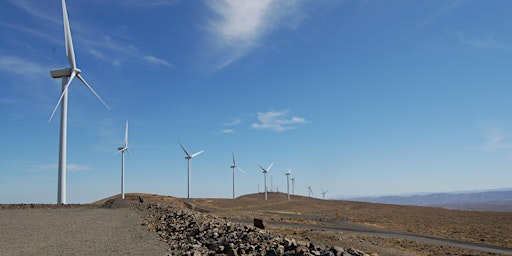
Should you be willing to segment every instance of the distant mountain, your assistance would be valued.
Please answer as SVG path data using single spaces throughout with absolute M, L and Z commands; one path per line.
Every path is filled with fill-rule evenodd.
M 512 212 L 512 188 L 500 191 L 468 192 L 446 193 L 436 193 L 423 195 L 401 196 L 368 197 L 354 198 L 349 200 L 356 201 L 387 204 L 409 205 L 418 206 L 433 206 L 451 209 L 483 211 Z

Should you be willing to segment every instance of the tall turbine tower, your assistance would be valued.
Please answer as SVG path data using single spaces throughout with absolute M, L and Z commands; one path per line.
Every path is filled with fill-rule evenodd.
M 311 186 L 312 185 L 308 186 L 307 185 L 308 190 L 308 194 L 310 198 L 313 194 Z
M 289 183 L 289 178 L 291 174 L 291 169 L 287 169 L 289 170 L 284 174 L 287 176 L 287 199 L 290 200 L 290 196 Z
M 125 199 L 124 186 L 124 154 L 126 150 L 131 156 L 131 154 L 128 148 L 128 121 L 126 121 L 125 133 L 124 146 L 120 147 L 118 147 L 118 151 L 116 154 L 120 152 L 122 157 L 121 171 L 121 199 Z
M 92 88 L 81 75 L 81 70 L 77 68 L 74 51 L 71 34 L 67 11 L 65 0 L 62 0 L 63 19 L 65 40 L 66 54 L 71 67 L 52 70 L 50 71 L 50 75 L 54 78 L 62 78 L 62 92 L 49 120 L 50 123 L 59 105 L 61 105 L 60 138 L 59 148 L 58 179 L 58 189 L 57 204 L 66 204 L 66 170 L 67 136 L 67 113 L 68 93 L 68 89 L 75 76 L 108 108 L 109 109 L 105 102 L 101 98 Z
M 188 152 L 185 148 L 180 142 L 179 144 L 185 153 L 186 154 L 185 159 L 187 159 L 187 168 L 188 172 L 187 193 L 187 198 L 190 198 L 190 173 L 191 159 L 205 151 L 203 150 L 202 150 L 198 152 L 191 155 Z
M 267 174 L 273 165 L 273 163 L 271 163 L 266 169 L 262 167 L 262 166 L 258 164 L 259 167 L 263 170 L 264 178 L 264 182 L 265 196 L 265 200 L 267 200 L 268 199 L 267 194 L 267 188 L 266 184 Z
M 324 201 L 325 199 L 325 195 L 328 191 L 329 190 L 325 190 L 325 191 L 321 188 L 320 188 L 322 192 L 323 198 Z
M 237 169 L 242 172 L 245 173 L 242 169 L 237 166 L 236 163 L 234 152 L 235 151 L 232 151 L 233 165 L 229 167 L 232 168 L 232 172 L 233 188 L 233 199 L 235 199 L 235 173 L 236 169 Z M 259 191 L 259 188 L 258 189 Z
M 295 177 L 293 177 L 291 178 L 292 184 L 292 195 L 296 195 L 294 193 L 295 181 Z

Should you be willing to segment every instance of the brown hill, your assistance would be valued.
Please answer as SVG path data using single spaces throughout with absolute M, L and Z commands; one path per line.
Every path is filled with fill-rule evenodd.
M 346 225 L 353 223 L 358 229 L 364 226 L 364 230 L 373 232 L 371 228 L 396 232 L 411 233 L 428 236 L 465 241 L 475 243 L 501 247 L 512 248 L 512 213 L 452 210 L 432 207 L 394 205 L 335 200 L 324 200 L 294 195 L 290 201 L 286 200 L 286 193 L 268 193 L 268 200 L 265 202 L 263 193 L 240 196 L 235 199 L 225 199 L 203 198 L 184 199 L 159 195 L 145 194 L 127 194 L 127 200 L 138 201 L 139 196 L 148 202 L 171 203 L 209 213 L 213 215 L 238 221 L 251 222 L 255 218 L 261 218 L 268 222 L 293 224 L 303 228 L 312 226 L 325 227 L 334 227 L 341 224 Z M 364 237 L 361 241 L 369 241 L 373 244 L 381 244 L 433 255 L 447 248 L 420 245 L 400 240 Z M 309 228 L 307 232 L 288 229 L 275 229 L 280 232 L 299 235 L 304 234 L 302 238 L 318 239 L 324 243 L 338 243 L 339 233 L 331 234 L 331 240 L 321 236 L 326 232 L 316 234 Z M 472 253 L 456 250 L 450 253 Z M 108 198 L 94 203 L 103 204 Z M 355 246 L 367 251 L 361 244 Z

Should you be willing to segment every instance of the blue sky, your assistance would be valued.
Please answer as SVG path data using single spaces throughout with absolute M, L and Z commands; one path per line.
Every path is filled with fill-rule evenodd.
M 321 197 L 320 188 L 328 191 L 326 197 L 355 196 L 490 189 L 512 186 L 512 1 L 494 1 L 284 1 L 68 0 L 67 5 L 77 63 L 84 77 L 109 105 L 109 112 L 79 80 L 74 80 L 69 89 L 67 202 L 75 203 L 91 202 L 120 192 L 120 155 L 113 155 L 123 142 L 125 121 L 130 120 L 129 145 L 133 158 L 126 158 L 126 191 L 152 193 L 186 197 L 186 162 L 179 141 L 191 152 L 206 151 L 192 160 L 191 197 L 231 197 L 231 150 L 235 151 L 238 164 L 247 174 L 236 173 L 237 195 L 263 190 L 263 175 L 257 165 L 274 164 L 269 174 L 275 189 L 286 190 L 285 171 L 290 167 L 296 180 L 296 194 L 308 195 L 306 186 L 311 185 L 315 196 Z M 6 0 L 0 3 L 0 202 L 56 202 L 59 123 L 58 115 L 48 124 L 48 120 L 60 94 L 60 80 L 51 78 L 48 70 L 67 67 L 60 1 Z

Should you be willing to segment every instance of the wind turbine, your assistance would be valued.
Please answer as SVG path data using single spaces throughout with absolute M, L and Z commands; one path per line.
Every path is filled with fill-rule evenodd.
M 122 156 L 122 160 L 121 171 L 122 169 L 121 178 L 121 199 L 125 199 L 124 188 L 124 155 L 125 151 L 129 153 L 131 156 L 131 154 L 128 148 L 128 121 L 126 121 L 125 133 L 124 146 L 120 147 L 118 147 L 118 151 L 116 154 L 120 152 Z
M 233 163 L 233 165 L 229 167 L 232 168 L 233 190 L 233 199 L 235 199 L 235 173 L 236 169 L 237 169 L 242 172 L 245 173 L 242 169 L 237 166 L 236 163 L 234 152 L 235 151 L 232 151 Z M 259 188 L 258 189 L 259 191 Z
M 188 165 L 188 169 L 187 167 L 188 173 L 188 185 L 187 183 L 188 189 L 187 194 L 187 198 L 190 198 L 190 173 L 191 159 L 205 151 L 203 150 L 202 150 L 196 153 L 192 154 L 192 155 L 188 153 L 188 152 L 185 148 L 180 142 L 179 144 L 185 153 L 186 154 L 185 159 L 187 159 Z
M 267 194 L 267 189 L 266 182 L 267 174 L 273 165 L 273 163 L 271 163 L 266 169 L 262 167 L 262 166 L 258 164 L 259 167 L 263 170 L 264 178 L 264 182 L 265 196 L 265 200 L 267 200 L 268 199 Z
M 313 194 L 311 187 L 311 185 L 306 187 L 308 188 L 308 194 L 310 198 Z
M 291 178 L 292 184 L 292 195 L 294 195 L 295 180 L 295 178 L 293 177 Z
M 67 137 L 67 113 L 68 93 L 68 89 L 72 81 L 76 76 L 109 110 L 107 105 L 101 98 L 92 88 L 81 75 L 81 70 L 77 68 L 74 51 L 71 34 L 67 11 L 65 0 L 62 0 L 63 19 L 65 40 L 66 54 L 71 67 L 52 70 L 50 71 L 50 75 L 54 78 L 62 78 L 62 92 L 49 120 L 50 123 L 59 105 L 61 105 L 60 128 L 59 159 L 58 167 L 59 171 L 58 176 L 58 191 L 57 204 L 66 204 L 66 169 Z
M 291 169 L 287 169 L 289 170 L 284 174 L 287 176 L 287 199 L 290 200 L 290 196 L 289 183 L 289 178 L 291 174 Z
M 329 190 L 325 190 L 325 191 L 321 188 L 320 188 L 322 192 L 323 198 L 324 201 L 325 199 L 325 195 L 328 191 Z

